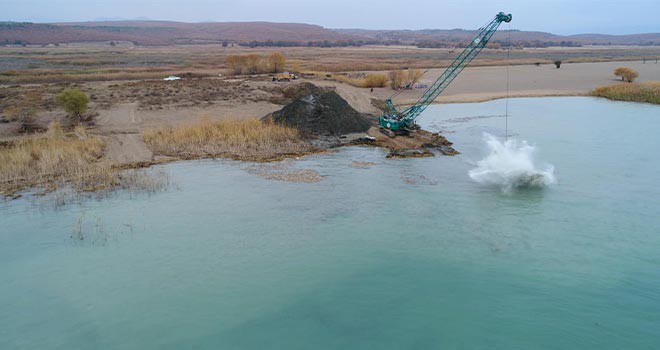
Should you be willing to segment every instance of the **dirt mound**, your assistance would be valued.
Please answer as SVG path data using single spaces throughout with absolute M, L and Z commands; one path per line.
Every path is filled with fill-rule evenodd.
M 287 98 L 292 99 L 308 95 L 318 95 L 329 90 L 317 86 L 311 83 L 305 82 L 300 84 L 290 85 L 282 89 L 283 96 Z
M 297 96 L 293 101 L 280 110 L 263 118 L 269 119 L 279 124 L 295 127 L 307 135 L 313 134 L 320 135 L 340 135 L 357 132 L 365 132 L 371 127 L 371 123 L 368 119 L 353 108 L 340 96 L 335 92 L 322 89 L 312 84 L 306 83 L 293 86 L 285 94 L 292 96 Z

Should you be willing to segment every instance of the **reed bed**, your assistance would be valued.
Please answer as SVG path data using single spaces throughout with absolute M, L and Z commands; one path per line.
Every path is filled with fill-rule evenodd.
M 161 173 L 152 174 L 141 170 L 127 170 L 128 166 L 120 166 L 104 159 L 104 144 L 98 137 L 88 134 L 82 126 L 78 126 L 70 133 L 65 133 L 57 122 L 53 122 L 46 133 L 28 137 L 3 145 L 0 149 L 0 195 L 13 196 L 19 191 L 32 187 L 39 187 L 47 191 L 52 191 L 66 185 L 79 192 L 87 192 L 119 188 L 123 189 L 144 190 L 151 192 L 164 188 L 169 184 L 169 179 Z
M 346 75 L 335 75 L 334 79 L 356 87 L 367 88 L 380 87 L 384 87 L 388 85 L 389 79 L 386 74 L 370 73 L 361 78 L 352 78 Z
M 652 82 L 634 83 L 623 83 L 607 86 L 599 87 L 592 91 L 590 95 L 594 96 L 607 98 L 612 100 L 636 102 L 643 102 L 647 103 L 660 104 L 660 81 L 650 81 Z
M 271 122 L 263 122 L 257 119 L 213 121 L 207 119 L 200 122 L 191 124 L 185 124 L 173 127 L 146 130 L 142 135 L 145 142 L 154 154 L 188 159 L 216 157 L 256 161 L 270 161 L 307 154 L 316 151 L 315 147 L 304 141 L 297 129 L 278 125 Z
M 103 154 L 103 143 L 97 137 L 89 136 L 82 127 L 77 127 L 71 135 L 66 135 L 56 121 L 45 134 L 18 140 L 0 150 L 0 191 L 7 195 L 29 186 L 38 185 L 49 187 L 57 180 L 71 180 L 79 189 L 85 189 L 97 182 L 107 182 L 110 176 L 111 168 L 109 164 L 102 164 L 99 160 Z

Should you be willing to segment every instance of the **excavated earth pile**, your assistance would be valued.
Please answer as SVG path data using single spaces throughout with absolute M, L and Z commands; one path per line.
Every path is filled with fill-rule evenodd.
M 271 120 L 276 123 L 297 128 L 306 136 L 337 136 L 352 133 L 366 132 L 372 126 L 372 122 L 352 107 L 340 96 L 336 92 L 323 89 L 309 83 L 302 83 L 288 88 L 283 91 L 285 96 L 294 100 L 280 110 L 265 116 L 263 120 Z
M 313 146 L 323 149 L 337 147 L 346 145 L 367 144 L 386 148 L 390 150 L 388 157 L 404 158 L 409 157 L 425 157 L 434 155 L 431 149 L 439 150 L 443 155 L 455 155 L 460 153 L 453 149 L 451 143 L 441 135 L 422 130 L 415 130 L 406 136 L 389 137 L 379 131 L 378 127 L 366 116 L 358 112 L 333 90 L 325 90 L 308 82 L 289 86 L 282 90 L 284 97 L 289 103 L 280 110 L 263 117 L 262 120 L 297 128 L 309 141 Z

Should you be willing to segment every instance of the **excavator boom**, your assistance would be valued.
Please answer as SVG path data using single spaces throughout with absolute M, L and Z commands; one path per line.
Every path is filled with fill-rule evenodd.
M 390 99 L 386 100 L 387 109 L 384 115 L 379 117 L 379 127 L 394 131 L 405 131 L 424 110 L 433 102 L 470 63 L 481 51 L 487 44 L 502 22 L 510 22 L 512 18 L 512 14 L 505 14 L 501 11 L 486 25 L 480 29 L 477 35 L 450 65 L 436 81 L 428 88 L 415 104 L 403 110 L 399 110 Z

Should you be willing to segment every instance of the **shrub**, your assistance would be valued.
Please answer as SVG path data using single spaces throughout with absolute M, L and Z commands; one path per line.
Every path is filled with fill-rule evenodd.
M 619 67 L 615 69 L 614 74 L 616 76 L 621 77 L 621 80 L 624 81 L 631 83 L 639 76 L 638 72 L 630 68 L 626 67 Z
M 417 69 L 409 68 L 407 72 L 407 76 L 409 87 L 412 88 L 414 84 L 418 82 L 424 74 L 422 70 Z
M 387 84 L 389 80 L 386 74 L 377 74 L 373 73 L 375 74 L 367 74 L 363 80 L 363 85 L 361 86 L 367 88 L 378 87 L 385 87 Z
M 56 96 L 56 101 L 61 105 L 62 105 L 67 113 L 72 116 L 79 120 L 82 114 L 86 111 L 88 106 L 89 100 L 88 96 L 83 92 L 79 90 L 75 89 L 66 89 Z
M 404 71 L 400 70 L 396 70 L 394 71 L 390 71 L 389 74 L 390 85 L 392 89 L 398 90 L 404 88 L 405 86 L 405 75 Z

